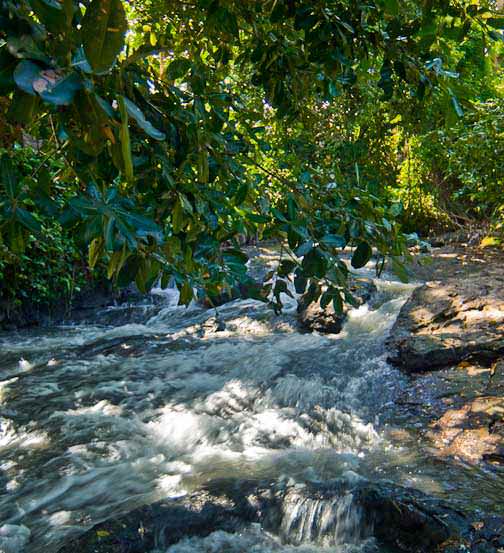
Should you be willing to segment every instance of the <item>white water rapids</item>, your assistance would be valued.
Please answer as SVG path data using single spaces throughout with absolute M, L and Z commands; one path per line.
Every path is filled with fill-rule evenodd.
M 127 320 L 128 306 L 111 308 L 98 315 L 95 323 L 0 334 L 0 551 L 7 553 L 54 553 L 68 540 L 97 523 L 162 498 L 181 497 L 215 478 L 263 477 L 326 481 L 344 475 L 381 477 L 398 468 L 400 455 L 382 433 L 383 420 L 405 378 L 387 364 L 384 343 L 393 322 L 413 287 L 382 279 L 372 303 L 352 311 L 340 336 L 301 334 L 296 327 L 295 302 L 286 297 L 286 310 L 279 318 L 259 302 L 238 299 L 218 309 L 226 330 L 215 332 L 212 321 L 216 311 L 197 307 L 176 307 L 176 292 L 168 289 L 161 305 L 135 309 L 137 322 L 113 326 L 113 319 Z M 218 531 L 205 538 L 188 538 L 169 548 L 169 553 L 248 553 L 332 551 L 339 552 L 364 551 L 373 546 L 359 538 L 358 517 L 351 509 L 351 498 L 331 505 L 299 505 L 284 516 L 281 531 L 299 536 L 289 545 L 255 527 L 239 535 Z M 317 517 L 334 525 L 330 541 L 306 529 L 306 517 Z

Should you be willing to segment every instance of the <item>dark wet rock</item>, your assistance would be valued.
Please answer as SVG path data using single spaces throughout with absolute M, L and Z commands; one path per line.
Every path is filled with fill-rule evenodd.
M 145 321 L 145 307 L 158 303 L 155 296 L 142 294 L 133 286 L 120 290 L 114 290 L 110 282 L 106 281 L 97 281 L 71 298 L 62 297 L 61 300 L 50 305 L 43 305 L 35 304 L 27 300 L 21 305 L 15 305 L 6 300 L 0 300 L 0 330 L 9 330 L 24 329 L 36 326 L 71 321 L 82 323 L 89 322 L 96 324 L 124 324 Z M 122 311 L 113 308 L 127 303 L 129 308 Z
M 447 504 L 410 489 L 391 486 L 382 485 L 364 487 L 356 492 L 356 500 L 362 507 L 374 529 L 373 534 L 380 542 L 393 545 L 404 551 L 432 551 L 449 540 L 465 542 L 470 535 L 470 528 L 466 517 L 452 508 Z
M 479 277 L 429 283 L 417 288 L 403 307 L 393 328 L 388 343 L 391 353 L 390 360 L 408 372 L 426 371 L 435 368 L 453 365 L 465 360 L 477 360 L 490 362 L 504 353 L 504 294 L 501 280 Z
M 337 334 L 341 331 L 348 314 L 349 307 L 346 304 L 342 313 L 336 313 L 331 302 L 327 307 L 322 308 L 319 301 L 304 307 L 301 302 L 298 312 L 298 319 L 301 327 L 306 331 L 311 332 L 315 331 L 320 333 L 331 334 Z M 356 279 L 350 286 L 350 291 L 354 297 L 358 306 L 368 302 L 376 291 L 376 286 L 371 279 Z
M 225 331 L 226 329 L 226 322 L 217 314 L 213 317 L 211 317 L 204 321 L 201 325 L 200 332 L 197 334 L 202 337 L 212 334 Z
M 193 494 L 179 500 L 167 500 L 137 509 L 121 517 L 99 524 L 68 545 L 60 549 L 59 553 L 91 552 L 96 553 L 144 553 L 155 549 L 163 551 L 168 547 L 184 538 L 193 536 L 204 537 L 218 529 L 230 532 L 238 531 L 247 519 L 246 514 L 231 500 L 225 496 L 215 496 L 206 491 Z
M 477 518 L 464 515 L 446 503 L 432 498 L 420 492 L 384 482 L 372 483 L 359 479 L 316 484 L 291 485 L 267 482 L 220 481 L 211 483 L 205 491 L 192 494 L 180 500 L 169 500 L 138 509 L 118 519 L 101 523 L 67 546 L 61 549 L 59 553 L 72 553 L 76 550 L 113 553 L 142 553 L 156 548 L 162 550 L 183 538 L 194 536 L 204 537 L 217 530 L 236 532 L 245 528 L 251 523 L 260 523 L 263 528 L 279 536 L 284 544 L 321 543 L 333 539 L 348 538 L 349 543 L 374 536 L 379 543 L 387 545 L 391 551 L 417 553 L 447 552 L 456 553 L 481 551 L 483 546 L 493 553 L 497 553 L 504 536 L 503 520 L 497 517 Z
M 84 323 L 91 323 L 97 325 L 116 326 L 120 326 L 128 324 L 144 324 L 152 317 L 158 314 L 163 306 L 153 302 L 148 304 L 144 298 L 144 303 L 135 305 L 131 304 L 115 305 L 111 305 L 104 308 L 74 312 L 70 317 L 73 322 Z

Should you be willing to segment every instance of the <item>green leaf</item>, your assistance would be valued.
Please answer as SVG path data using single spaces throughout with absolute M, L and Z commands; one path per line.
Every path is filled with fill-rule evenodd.
M 95 73 L 104 73 L 110 70 L 124 45 L 124 37 L 128 27 L 125 11 L 121 0 L 93 0 L 86 11 L 82 24 L 82 37 L 84 50 L 87 60 Z
M 172 61 L 169 66 L 167 71 L 167 75 L 170 80 L 174 80 L 179 79 L 185 76 L 190 69 L 192 64 L 188 59 L 177 59 Z
M 24 60 L 17 65 L 13 75 L 16 85 L 23 91 L 31 95 L 37 95 L 33 87 L 33 82 L 39 77 L 41 69 L 38 65 L 30 61 Z
M 141 264 L 142 260 L 138 255 L 130 255 L 125 261 L 117 277 L 117 284 L 120 288 L 128 285 L 134 280 L 139 269 Z
M 278 270 L 278 275 L 284 277 L 289 275 L 294 269 L 297 265 L 294 261 L 287 259 L 286 259 L 281 262 L 279 267 Z
M 330 304 L 333 299 L 333 294 L 331 290 L 327 290 L 327 291 L 323 293 L 320 299 L 320 305 L 322 309 L 324 309 Z
M 18 60 L 9 54 L 5 48 L 0 48 L 0 94 L 6 94 L 15 88 L 15 83 L 13 77 L 13 72 L 18 62 Z
M 305 256 L 306 254 L 312 250 L 313 246 L 313 242 L 310 240 L 308 240 L 298 247 L 295 252 L 296 256 L 301 257 Z
M 153 138 L 160 141 L 164 140 L 167 136 L 165 134 L 154 127 L 145 117 L 143 113 L 132 101 L 125 97 L 124 96 L 124 101 L 126 109 L 128 114 L 140 127 L 147 134 Z
M 183 226 L 183 209 L 179 199 L 177 200 L 174 206 L 172 213 L 172 220 L 173 232 L 176 234 L 182 230 Z
M 498 17 L 494 18 L 490 18 L 486 20 L 486 23 L 491 26 L 498 29 L 504 29 L 504 17 Z
M 80 70 L 85 73 L 90 74 L 93 72 L 92 68 L 89 63 L 85 55 L 83 47 L 79 47 L 76 51 L 72 60 L 72 66 Z
M 342 236 L 334 234 L 326 234 L 321 240 L 321 242 L 325 245 L 329 247 L 338 248 L 342 248 L 346 246 L 346 239 Z
M 152 220 L 146 217 L 121 209 L 116 209 L 115 212 L 121 214 L 126 220 L 129 225 L 133 226 L 136 230 L 151 233 L 157 233 L 161 232 L 161 228 Z
M 357 269 L 363 267 L 368 263 L 372 256 L 372 249 L 370 245 L 366 242 L 362 241 L 358 245 L 356 249 L 353 254 L 351 261 L 352 267 Z
M 192 287 L 188 281 L 185 281 L 180 291 L 179 305 L 189 305 L 189 304 L 193 298 L 193 291 Z
M 320 278 L 324 277 L 327 270 L 327 260 L 318 249 L 311 249 L 304 257 L 302 263 L 303 270 L 305 275 L 307 276 Z
M 76 92 L 84 87 L 81 79 L 77 73 L 71 73 L 63 77 L 51 70 L 44 70 L 39 66 L 33 62 L 24 60 L 18 64 L 14 72 L 14 80 L 17 86 L 26 93 L 33 95 L 39 94 L 42 99 L 55 105 L 69 105 L 72 101 Z
M 39 233 L 41 229 L 41 225 L 30 212 L 22 208 L 17 207 L 15 211 L 16 219 L 25 227 L 32 232 Z
M 237 192 L 234 197 L 235 205 L 239 206 L 240 205 L 244 202 L 247 196 L 248 192 L 248 187 L 247 183 L 243 183 L 239 188 Z
M 339 292 L 337 292 L 337 293 L 333 295 L 333 304 L 334 310 L 336 314 L 342 314 L 343 312 L 343 302 L 341 296 Z
M 7 194 L 12 201 L 17 197 L 18 191 L 18 179 L 16 174 L 15 167 L 10 158 L 5 154 L 0 160 L 0 179 L 2 183 L 6 190 Z
M 306 307 L 312 303 L 317 301 L 321 294 L 321 288 L 317 283 L 312 281 L 309 286 L 307 291 L 300 300 L 300 307 Z
M 29 0 L 34 12 L 50 32 L 57 34 L 66 31 L 70 24 L 73 13 L 73 2 L 70 0 L 64 0 L 63 4 L 56 0 Z
M 297 207 L 295 202 L 292 196 L 289 196 L 287 204 L 288 208 L 288 214 L 290 221 L 294 221 L 296 218 Z
M 59 106 L 70 105 L 72 102 L 77 91 L 83 88 L 83 84 L 79 76 L 75 73 L 72 73 L 59 80 L 53 85 L 47 87 L 44 91 L 40 92 L 40 97 L 44 100 L 52 104 Z
M 115 217 L 110 217 L 107 222 L 104 235 L 105 237 L 105 247 L 108 252 L 113 251 L 114 247 L 114 233 L 115 221 Z
M 125 97 L 120 96 L 118 101 L 120 110 L 121 118 L 120 138 L 121 144 L 121 151 L 123 160 L 125 177 L 128 182 L 132 182 L 134 178 L 132 157 L 131 152 L 130 134 L 128 124 L 128 115 L 125 104 Z
M 300 270 L 297 270 L 295 275 L 294 282 L 295 289 L 298 294 L 302 294 L 305 292 L 307 284 L 307 279 L 302 273 Z

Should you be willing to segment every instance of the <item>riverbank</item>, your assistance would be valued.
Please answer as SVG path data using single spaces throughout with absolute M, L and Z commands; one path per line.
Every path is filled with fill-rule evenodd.
M 434 249 L 431 265 L 414 268 L 416 278 L 421 278 L 427 282 L 417 288 L 401 310 L 389 337 L 390 360 L 411 375 L 411 384 L 400 401 L 422 420 L 426 428 L 424 435 L 434 455 L 472 464 L 480 464 L 504 478 L 504 253 L 499 250 L 455 245 Z

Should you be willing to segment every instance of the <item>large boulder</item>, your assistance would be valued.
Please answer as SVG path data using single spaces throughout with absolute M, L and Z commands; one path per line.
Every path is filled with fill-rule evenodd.
M 476 276 L 459 280 L 428 283 L 416 289 L 403 307 L 392 330 L 388 343 L 391 352 L 390 361 L 409 372 L 418 372 L 453 365 L 465 360 L 477 360 L 491 362 L 504 353 L 504 296 L 501 280 L 485 279 Z
M 348 305 L 345 305 L 342 313 L 336 313 L 334 308 L 332 302 L 324 308 L 321 307 L 320 300 L 305 306 L 301 302 L 298 311 L 298 318 L 301 328 L 308 332 L 317 332 L 327 334 L 336 334 L 340 332 L 347 317 L 349 309 Z M 358 307 L 368 302 L 377 289 L 372 279 L 361 278 L 353 280 L 350 285 L 349 289 L 355 299 Z

